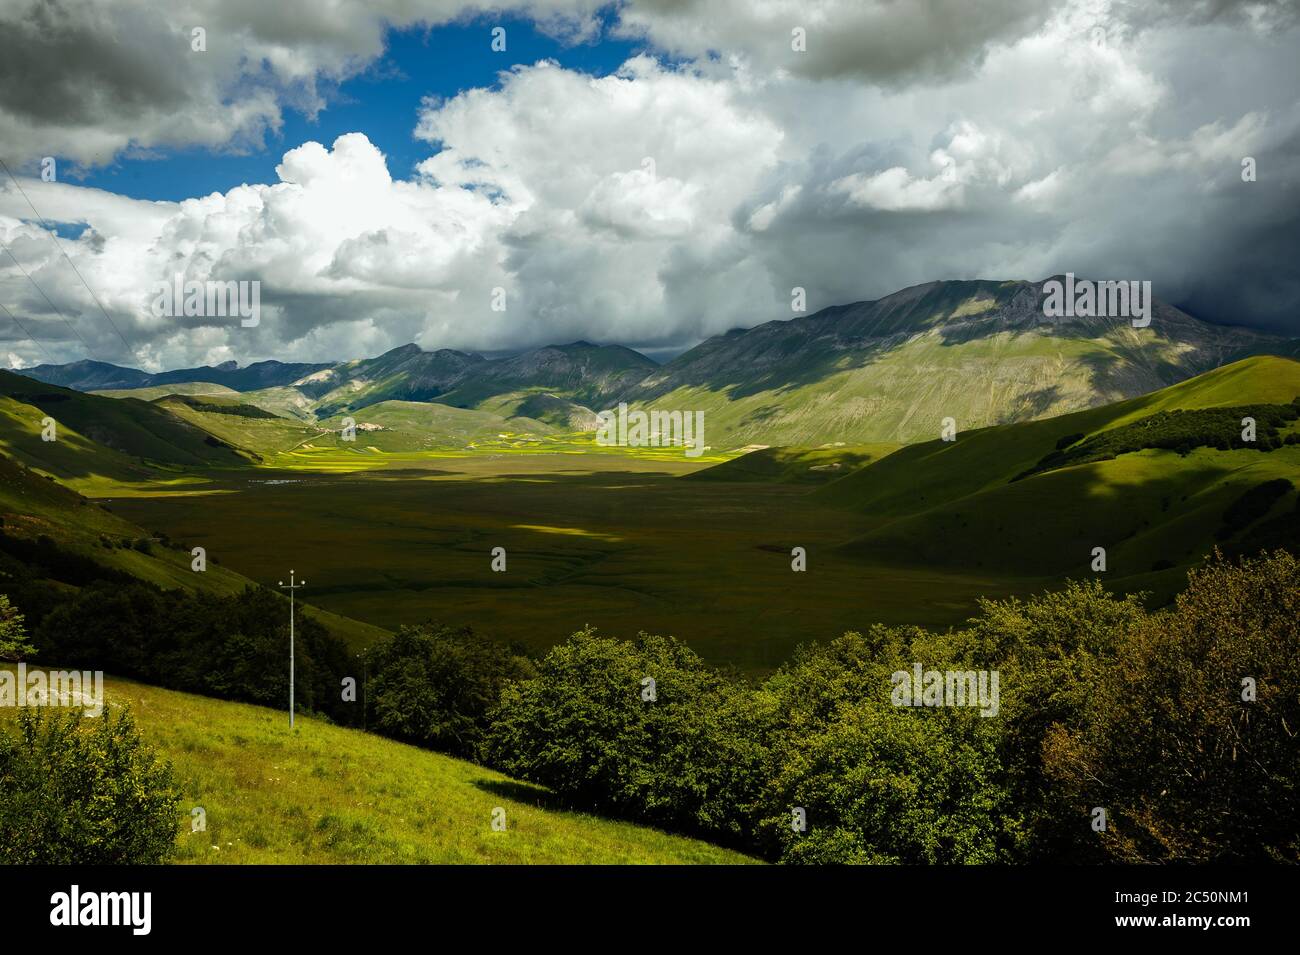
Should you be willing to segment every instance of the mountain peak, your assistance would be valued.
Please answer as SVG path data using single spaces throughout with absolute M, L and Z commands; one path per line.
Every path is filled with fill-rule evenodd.
M 418 345 L 414 343 L 409 343 L 390 350 L 380 357 L 401 356 L 411 356 L 423 354 L 424 350 Z

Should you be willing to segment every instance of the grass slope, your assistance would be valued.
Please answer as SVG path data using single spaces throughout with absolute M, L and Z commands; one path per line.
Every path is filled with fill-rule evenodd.
M 56 420 L 59 430 L 70 429 L 99 445 L 143 462 L 176 466 L 240 466 L 247 463 L 243 455 L 206 432 L 177 417 L 155 403 L 132 398 L 115 399 L 83 393 L 0 371 L 0 395 L 40 411 L 37 421 L 47 416 Z M 39 439 L 39 425 L 33 433 Z
M 824 484 L 877 461 L 899 448 L 893 444 L 869 444 L 865 445 L 844 445 L 816 448 L 765 448 L 752 451 L 736 458 L 686 476 L 688 480 L 804 484 Z
M 1185 569 L 1213 547 L 1226 508 L 1249 489 L 1268 480 L 1285 479 L 1300 483 L 1300 447 L 1290 446 L 1273 451 L 1197 449 L 1185 455 L 1163 450 L 1146 450 L 1012 480 L 1048 452 L 1063 435 L 1092 435 L 1161 411 L 1289 401 L 1300 393 L 1300 363 L 1280 358 L 1256 356 L 1148 396 L 1051 420 L 985 429 L 959 435 L 954 443 L 938 441 L 907 447 L 814 493 L 818 501 L 880 518 L 881 525 L 840 548 L 844 554 L 906 566 L 961 567 L 982 573 L 1089 575 L 1092 547 L 1106 547 L 1110 579 L 1124 579 L 1124 589 L 1149 588 L 1160 597 L 1172 593 Z M 1293 493 L 1275 502 L 1273 515 L 1296 505 Z
M 152 401 L 172 395 L 213 396 L 239 397 L 240 392 L 220 384 L 207 382 L 179 382 L 171 384 L 155 385 L 127 389 L 96 390 L 89 393 L 99 396 L 117 398 L 135 398 L 146 401 Z
M 214 700 L 110 677 L 105 686 L 110 706 L 129 705 L 146 739 L 172 762 L 183 791 L 184 824 L 178 839 L 178 861 L 190 863 L 493 863 L 497 864 L 748 863 L 753 859 L 703 842 L 631 824 L 557 809 L 549 792 L 476 765 L 357 731 L 299 716 L 291 734 L 286 714 L 250 705 Z M 188 814 L 196 805 L 206 812 L 207 831 L 191 833 Z M 495 808 L 505 809 L 506 831 L 493 831 L 490 822 Z

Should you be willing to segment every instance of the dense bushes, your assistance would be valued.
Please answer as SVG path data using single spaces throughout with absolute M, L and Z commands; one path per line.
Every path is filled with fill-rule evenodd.
M 720 676 L 677 640 L 643 634 L 631 642 L 600 638 L 587 629 L 573 636 L 542 659 L 537 677 L 509 686 L 491 716 L 491 725 L 481 750 L 487 761 L 509 773 L 544 784 L 575 804 L 724 839 L 741 837 L 744 816 L 754 808 L 762 781 L 762 721 L 744 687 Z
M 1300 564 L 1292 555 L 1281 553 L 1235 566 L 1220 561 L 1193 573 L 1173 612 L 1145 618 L 1092 689 L 1078 721 L 1053 727 L 1045 752 L 1048 773 L 1062 786 L 1080 816 L 1091 807 L 1106 807 L 1112 824 L 1099 836 L 1109 858 L 1130 862 L 1300 861 L 1300 639 Z
M 272 706 L 288 705 L 288 605 L 277 593 L 250 587 L 240 594 L 226 597 L 176 590 L 164 591 L 139 582 L 130 584 L 100 583 L 83 588 L 46 616 L 34 638 L 41 659 L 66 667 L 99 669 L 169 688 Z M 312 618 L 298 615 L 295 626 L 296 700 L 302 710 L 323 714 L 340 721 L 359 721 L 356 705 L 342 702 L 341 681 L 351 671 L 345 646 Z
M 428 624 L 417 627 L 403 627 L 395 637 L 370 649 L 365 656 L 369 673 L 363 701 L 367 709 L 368 725 L 384 735 L 461 755 L 473 755 L 486 724 L 488 710 L 498 702 L 506 682 L 531 676 L 534 672 L 530 659 L 477 637 L 468 629 L 455 629 Z
M 1300 746 L 1300 563 L 1282 552 L 1235 566 L 1219 559 L 1191 576 L 1188 590 L 1171 610 L 1148 614 L 1136 597 L 1115 598 L 1091 582 L 1026 600 L 986 601 L 966 628 L 946 633 L 881 627 L 801 650 L 790 664 L 754 687 L 718 674 L 675 640 L 643 636 L 628 644 L 581 632 L 545 656 L 535 677 L 507 687 L 480 749 L 485 760 L 508 772 L 549 786 L 577 805 L 741 844 L 787 862 L 932 862 L 1300 860 Z M 891 675 L 920 661 L 927 669 L 1000 672 L 999 715 L 990 719 L 971 707 L 897 707 L 890 699 Z M 1108 828 L 1094 833 L 1091 812 L 1106 807 Z M 1253 679 L 1258 698 L 1242 700 L 1245 678 Z M 643 698 L 645 677 L 654 677 L 655 700 Z M 800 809 L 807 829 L 792 824 Z
M 890 703 L 891 672 L 911 668 L 899 632 L 878 628 L 868 637 L 850 633 L 826 648 L 813 647 L 767 682 L 762 692 L 772 697 L 782 718 L 769 739 L 770 781 L 764 794 L 763 816 L 756 822 L 759 845 L 785 861 L 807 863 L 950 863 L 999 861 L 1011 851 L 1018 822 L 1004 782 L 997 778 L 997 738 L 994 723 L 973 711 L 948 708 L 899 708 Z M 807 831 L 797 831 L 792 819 L 795 809 L 802 809 Z
M 114 717 L 109 709 L 99 718 L 87 719 L 78 712 L 52 713 L 24 708 L 13 722 L 0 722 L 0 864 L 150 864 L 166 861 L 172 853 L 179 823 L 179 796 L 169 764 L 163 763 L 143 744 L 128 711 Z

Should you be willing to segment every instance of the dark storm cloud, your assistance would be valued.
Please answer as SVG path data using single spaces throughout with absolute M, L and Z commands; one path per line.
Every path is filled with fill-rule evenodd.
M 111 7 L 52 0 L 40 0 L 0 11 L 0 109 L 45 124 L 77 124 L 112 118 L 131 120 L 158 108 L 176 108 L 187 100 L 186 79 L 179 52 L 148 41 L 149 34 L 132 21 L 138 16 L 130 10 L 115 18 Z

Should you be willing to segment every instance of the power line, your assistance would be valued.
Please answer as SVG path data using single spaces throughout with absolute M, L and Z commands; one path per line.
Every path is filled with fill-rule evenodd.
M 132 355 L 130 346 L 123 334 L 104 307 L 96 294 L 88 284 L 65 250 L 57 234 L 40 214 L 5 162 L 0 157 L 0 165 L 9 176 L 18 190 L 57 246 L 61 253 L 98 307 L 105 318 L 121 340 L 127 357 Z
M 64 323 L 81 342 L 86 349 L 88 355 L 92 355 L 91 348 L 84 338 L 32 277 L 26 271 L 7 245 L 0 241 L 0 247 L 7 253 L 19 270 L 38 291 L 53 311 L 62 319 Z
M 32 335 L 22 324 L 12 312 L 1 302 L 0 307 L 10 318 L 14 323 L 33 344 L 37 346 L 50 362 L 53 365 L 54 359 L 52 355 L 44 345 L 35 338 Z

